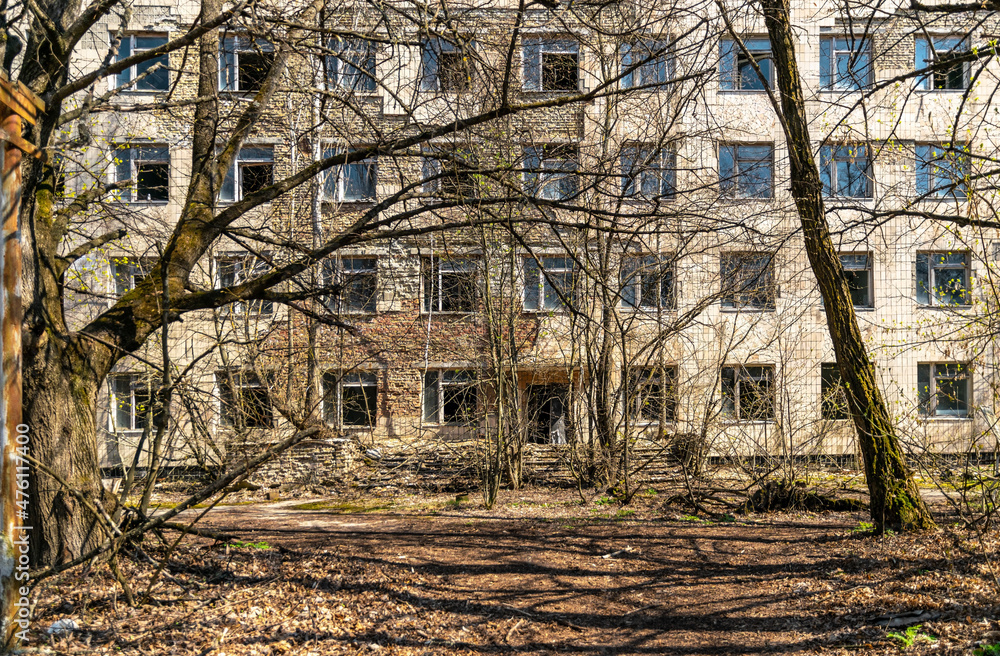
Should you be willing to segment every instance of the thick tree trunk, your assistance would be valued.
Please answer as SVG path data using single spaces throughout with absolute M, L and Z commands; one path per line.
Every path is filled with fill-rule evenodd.
M 105 374 L 100 358 L 79 352 L 75 344 L 47 338 L 36 351 L 26 351 L 24 365 L 24 420 L 31 428 L 31 454 L 92 503 L 108 507 L 113 503 L 101 485 L 95 421 L 98 394 Z M 60 482 L 41 472 L 36 472 L 33 477 L 28 523 L 32 526 L 31 559 L 34 565 L 64 563 L 94 547 L 107 537 L 98 521 Z
M 821 291 L 830 333 L 864 460 L 872 518 L 879 530 L 891 529 L 897 531 L 927 529 L 934 524 L 908 469 L 883 396 L 877 382 L 874 364 L 866 351 L 842 268 L 826 221 L 820 176 L 812 153 L 801 83 L 797 67 L 787 0 L 762 0 L 765 21 L 771 41 L 790 162 L 792 192 L 799 214 L 807 253 Z

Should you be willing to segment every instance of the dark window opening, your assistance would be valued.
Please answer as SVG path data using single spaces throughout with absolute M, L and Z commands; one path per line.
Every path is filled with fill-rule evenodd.
M 221 410 L 221 424 L 236 428 L 271 428 L 274 424 L 274 414 L 269 391 L 256 374 L 249 372 L 240 372 L 234 373 L 220 372 L 216 374 L 219 390 Z
M 721 257 L 722 307 L 732 308 L 775 309 L 776 291 L 773 270 L 773 255 L 768 253 L 725 253 Z
M 958 363 L 936 363 L 934 364 L 918 364 L 918 396 L 920 413 L 926 416 L 941 416 L 964 417 L 969 416 L 970 402 L 970 365 Z
M 548 384 L 546 385 L 530 385 L 525 388 L 525 410 L 527 414 L 526 421 L 528 433 L 527 437 L 528 443 L 545 444 L 566 444 L 571 434 L 569 411 L 569 386 L 564 384 Z
M 476 261 L 472 259 L 445 259 L 434 257 L 423 260 L 423 283 L 424 299 L 423 308 L 424 312 L 475 312 L 478 300 L 478 279 Z
M 723 414 L 741 421 L 768 421 L 775 419 L 774 389 L 773 384 L 774 370 L 772 366 L 722 367 L 722 392 Z
M 850 418 L 849 410 L 846 393 L 841 378 L 839 367 L 836 363 L 821 363 L 821 417 L 829 420 L 844 420 Z

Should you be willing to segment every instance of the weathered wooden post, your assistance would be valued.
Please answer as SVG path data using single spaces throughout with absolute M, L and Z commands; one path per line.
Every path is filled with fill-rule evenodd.
M 21 387 L 21 324 L 22 320 L 21 277 L 22 271 L 19 217 L 21 194 L 21 158 L 24 153 L 33 156 L 41 155 L 36 148 L 22 139 L 22 120 L 35 124 L 37 111 L 43 108 L 41 102 L 23 85 L 12 83 L 0 72 L 0 156 L 2 160 L 2 187 L 0 191 L 0 216 L 2 220 L 2 241 L 0 247 L 0 351 L 3 360 L 0 369 L 0 454 L 0 521 L 3 525 L 0 543 L 0 630 L 3 640 L 1 652 L 6 654 L 19 642 L 18 629 L 26 630 L 29 617 L 28 598 L 28 548 L 30 529 L 22 524 L 31 496 L 27 462 L 19 456 L 27 452 L 31 428 L 22 424 Z

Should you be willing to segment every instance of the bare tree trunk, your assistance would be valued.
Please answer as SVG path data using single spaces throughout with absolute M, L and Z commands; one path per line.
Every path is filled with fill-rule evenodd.
M 877 382 L 874 364 L 866 351 L 840 261 L 832 240 L 825 216 L 820 175 L 812 153 L 801 83 L 796 61 L 787 0 L 762 0 L 765 21 L 771 42 L 790 163 L 792 193 L 798 210 L 809 261 L 819 283 L 830 333 L 864 460 L 872 518 L 879 530 L 891 529 L 895 531 L 928 529 L 934 524 L 909 471 L 883 396 Z

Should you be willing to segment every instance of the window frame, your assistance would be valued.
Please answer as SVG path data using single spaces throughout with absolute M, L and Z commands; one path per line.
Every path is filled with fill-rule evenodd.
M 472 369 L 446 368 L 448 369 L 432 369 L 423 372 L 421 394 L 421 419 L 423 424 L 443 426 L 471 426 L 478 423 L 480 410 L 479 377 L 476 370 Z M 458 401 L 458 410 L 468 409 L 469 396 L 472 396 L 472 406 L 469 420 L 464 420 L 460 417 L 449 418 L 446 412 L 449 401 L 449 388 L 460 388 L 458 392 L 451 391 L 451 400 L 461 397 Z M 429 407 L 430 403 L 429 390 L 433 390 L 433 417 Z
M 524 147 L 524 167 L 523 180 L 527 193 L 538 199 L 559 202 L 569 200 L 580 194 L 580 181 L 579 177 L 580 161 L 580 153 L 578 143 L 558 143 Z
M 848 287 L 851 294 L 853 308 L 867 310 L 874 309 L 875 304 L 874 281 L 874 260 L 872 252 L 846 252 L 837 254 L 848 281 Z M 867 280 L 867 292 L 868 300 L 866 304 L 859 304 L 855 302 L 854 293 L 856 286 L 852 286 L 849 272 L 863 271 Z M 863 262 L 859 258 L 865 258 Z
M 775 279 L 776 275 L 775 264 L 776 253 L 761 251 L 728 251 L 720 254 L 720 271 L 723 287 L 720 299 L 722 311 L 775 311 L 778 294 L 778 286 Z M 753 280 L 748 281 L 738 289 L 727 290 L 725 281 L 743 279 L 748 277 L 742 273 L 743 266 L 732 266 L 746 261 L 749 256 L 766 260 L 764 267 L 760 267 L 760 272 L 753 276 Z M 754 291 L 758 279 L 764 288 L 765 299 L 759 302 L 750 297 L 758 296 L 759 292 Z M 756 283 L 751 287 L 750 282 Z M 727 268 L 727 261 L 731 264 Z M 750 300 L 744 300 L 745 296 Z
M 823 194 L 824 198 L 863 200 L 871 200 L 874 196 L 873 164 L 867 144 L 826 144 L 820 148 L 820 165 L 821 181 L 823 185 Z M 846 163 L 849 169 L 860 161 L 862 156 L 864 161 L 863 168 L 859 176 L 852 178 L 848 175 L 848 192 L 850 192 L 851 183 L 862 179 L 865 188 L 860 195 L 854 193 L 842 193 L 840 169 L 840 164 Z M 861 158 L 851 152 L 861 153 Z
M 851 35 L 840 35 L 830 34 L 820 36 L 820 87 L 822 91 L 841 92 L 850 92 L 868 90 L 874 83 L 874 73 L 872 43 L 870 38 L 857 38 Z M 839 57 L 849 53 L 848 64 L 859 61 L 854 55 L 855 51 L 867 58 L 866 69 L 864 73 L 865 80 L 859 82 L 854 79 L 859 71 L 851 70 L 847 71 L 845 75 L 841 75 L 837 65 Z
M 822 419 L 830 421 L 841 421 L 851 419 L 850 412 L 847 402 L 846 391 L 843 384 L 838 363 L 821 363 L 820 415 Z
M 973 378 L 973 368 L 971 363 L 967 363 L 951 361 L 935 361 L 933 362 L 918 362 L 917 367 L 917 403 L 918 413 L 927 419 L 941 418 L 946 419 L 966 419 L 972 417 L 972 410 L 974 401 Z M 939 381 L 964 381 L 965 399 L 955 398 L 956 405 L 965 404 L 965 409 L 959 408 L 944 411 L 940 410 L 940 397 L 942 393 L 939 387 Z M 945 368 L 944 374 L 938 374 L 941 367 Z M 954 372 L 948 370 L 955 367 Z M 926 387 L 922 387 L 926 381 Z
M 320 186 L 320 197 L 323 202 L 348 204 L 353 203 L 371 203 L 377 199 L 378 174 L 378 159 L 376 155 L 359 161 L 346 164 L 336 164 L 327 169 L 322 176 L 322 182 Z M 364 183 L 366 188 L 362 189 L 360 195 L 348 197 L 347 192 L 351 178 L 350 171 L 361 171 L 359 179 Z M 322 154 L 323 159 L 347 154 L 353 151 L 335 147 L 325 147 Z
M 146 420 L 152 418 L 154 427 L 158 416 L 163 417 L 163 410 L 156 404 L 155 380 L 151 375 L 136 372 L 121 372 L 108 375 L 111 407 L 109 414 L 109 431 L 116 433 L 128 433 L 143 432 L 146 427 Z M 128 427 L 123 427 L 118 420 L 123 407 L 121 403 L 121 387 L 128 384 L 128 405 L 129 423 Z M 135 409 L 143 404 L 137 402 L 137 393 L 140 389 L 145 391 L 144 397 L 150 405 L 152 412 L 150 418 L 148 412 L 140 414 Z
M 213 258 L 214 268 L 214 278 L 217 289 L 239 285 L 253 280 L 267 272 L 271 266 L 263 257 L 244 252 L 218 254 Z M 234 300 L 230 303 L 220 308 L 220 313 L 232 315 L 255 316 L 271 316 L 274 312 L 274 301 L 259 299 L 250 300 Z M 224 271 L 222 266 L 235 265 L 232 274 L 233 283 L 225 283 L 223 277 Z M 247 277 L 245 272 L 249 269 L 251 277 Z M 250 267 L 245 266 L 247 262 L 251 263 Z
M 112 79 L 113 90 L 122 93 L 163 93 L 169 91 L 170 85 L 169 52 L 132 65 L 115 75 Z M 163 46 L 169 42 L 169 34 L 164 32 L 128 32 L 122 35 L 118 45 L 115 61 L 120 62 L 132 56 Z M 159 71 L 163 72 L 162 87 L 140 88 L 139 85 L 151 80 L 158 80 Z M 150 46 L 139 47 L 137 42 L 141 39 L 155 39 L 162 42 Z M 136 82 L 143 74 L 158 64 L 162 65 L 160 69 Z
M 473 91 L 476 70 L 474 64 L 475 40 L 462 43 L 454 43 L 440 37 L 432 37 L 422 41 L 421 48 L 419 89 L 423 92 L 457 94 Z M 467 66 L 467 71 L 453 70 L 443 65 L 447 56 L 453 56 L 457 53 Z M 464 84 L 454 85 L 453 81 L 464 78 Z M 459 75 L 464 72 L 468 75 Z
M 377 42 L 367 39 L 354 37 L 348 38 L 334 36 L 329 39 L 328 47 L 332 54 L 324 55 L 324 81 L 328 90 L 339 90 L 356 94 L 372 94 L 377 92 L 377 63 L 376 59 L 377 49 Z
M 626 376 L 626 404 L 628 416 L 633 423 L 647 425 L 659 424 L 662 417 L 667 424 L 676 423 L 678 365 L 666 365 L 662 366 L 629 366 Z M 655 387 L 660 391 L 640 395 L 641 389 Z M 651 406 L 655 407 L 655 415 L 647 414 L 646 409 Z
M 526 313 L 568 312 L 575 302 L 577 295 L 576 287 L 579 270 L 575 258 L 568 255 L 549 255 L 541 254 L 536 256 L 526 255 L 523 259 L 522 277 L 523 281 L 522 294 L 522 308 Z M 562 290 L 552 285 L 557 276 L 562 276 L 569 281 L 569 290 Z M 532 303 L 531 298 L 535 295 L 528 292 L 533 288 L 537 293 L 537 299 Z M 557 259 L 562 264 L 557 264 Z
M 775 149 L 773 143 L 720 143 L 718 149 L 720 194 L 725 198 L 732 199 L 769 200 L 775 198 Z M 769 175 L 767 182 L 753 180 L 753 174 L 755 167 L 766 164 Z M 767 149 L 767 157 L 757 158 L 740 155 L 747 149 Z M 730 163 L 731 173 L 725 171 L 727 157 Z M 763 189 L 763 192 L 754 192 L 758 188 Z M 747 161 L 746 166 L 740 164 Z
M 523 37 L 521 49 L 522 59 L 522 90 L 527 92 L 548 93 L 571 93 L 580 91 L 582 80 L 582 50 L 577 39 L 563 35 L 551 36 L 532 35 Z M 571 55 L 575 57 L 576 61 L 575 73 L 576 83 L 572 88 L 545 88 L 545 54 L 554 55 Z
M 215 375 L 216 393 L 219 400 L 218 415 L 218 425 L 227 429 L 244 429 L 251 430 L 276 428 L 274 406 L 270 398 L 270 392 L 265 381 L 261 380 L 260 376 L 252 370 L 236 370 L 231 372 L 233 382 L 239 392 L 235 389 L 229 389 L 228 401 L 226 390 L 229 386 L 229 372 L 225 370 L 216 370 Z M 264 389 L 266 395 L 262 397 L 258 395 L 250 397 L 257 401 L 265 398 L 266 406 L 265 411 L 259 414 L 249 415 L 243 407 L 243 389 Z M 252 416 L 256 419 L 267 419 L 267 423 L 261 423 L 247 424 L 245 420 L 247 416 Z M 227 405 L 232 415 L 227 414 Z
M 740 47 L 734 39 L 721 39 L 719 45 L 720 54 L 719 87 L 720 93 L 762 93 L 769 89 L 775 89 L 775 79 L 772 48 L 768 37 L 753 36 L 741 39 L 750 57 Z M 742 73 L 741 59 L 749 63 L 751 57 L 763 74 L 766 68 L 760 64 L 766 61 L 767 81 L 763 83 L 756 71 L 751 66 L 746 77 Z M 743 85 L 746 79 L 752 80 Z
M 644 87 L 664 84 L 675 76 L 676 61 L 673 44 L 661 38 L 636 38 L 638 39 L 623 42 L 620 47 L 621 63 L 619 74 L 621 75 L 620 86 L 624 89 Z M 634 65 L 637 58 L 639 61 L 646 60 L 631 71 L 626 70 Z M 653 52 L 663 51 L 658 55 L 650 59 Z M 637 45 L 643 50 L 636 55 Z M 652 79 L 646 80 L 649 75 Z
M 169 145 L 160 143 L 142 143 L 138 144 L 114 144 L 112 156 L 112 176 L 115 182 L 131 180 L 129 187 L 118 189 L 118 202 L 137 205 L 160 206 L 168 204 L 170 199 L 170 186 L 171 162 Z M 164 168 L 165 176 L 162 199 L 138 199 L 142 166 L 155 166 Z
M 244 170 L 248 167 L 270 165 L 270 181 L 262 189 L 274 185 L 275 173 L 275 164 L 274 147 L 269 145 L 244 145 L 234 157 L 222 183 L 219 193 L 218 202 L 222 204 L 240 202 L 248 195 L 244 189 Z M 232 198 L 223 197 L 231 180 L 232 182 Z M 266 158 L 261 154 L 255 155 L 253 151 L 270 153 Z M 259 189 L 250 193 L 256 193 Z
M 431 149 L 425 150 L 422 166 L 422 172 L 424 179 L 424 192 L 441 196 L 447 195 L 462 198 L 472 198 L 477 199 L 481 197 L 481 188 L 475 176 L 481 175 L 477 153 L 471 146 L 450 145 L 434 145 Z
M 669 147 L 659 148 L 642 144 L 628 144 L 621 149 L 620 160 L 622 177 L 621 194 L 631 200 L 675 201 L 677 197 L 677 156 L 676 149 Z M 648 179 L 653 179 L 652 187 L 655 187 L 655 193 L 648 193 L 647 188 Z
M 972 276 L 971 261 L 971 251 L 917 251 L 914 278 L 916 290 L 915 299 L 918 305 L 926 307 L 965 308 L 971 306 L 972 302 L 971 293 L 971 280 Z M 964 289 L 959 291 L 964 303 L 942 303 L 933 290 L 946 288 L 937 286 L 937 270 L 955 270 L 960 268 L 964 271 Z M 963 262 L 949 262 L 948 260 L 958 255 L 962 256 Z M 926 281 L 922 285 L 921 274 L 922 268 L 926 268 Z M 934 258 L 943 258 L 944 261 L 933 262 Z M 922 266 L 922 260 L 927 262 Z
M 275 51 L 273 44 L 262 38 L 251 37 L 239 32 L 224 32 L 219 38 L 218 69 L 218 90 L 223 93 L 244 94 L 259 91 L 267 77 L 271 72 L 274 63 Z M 252 53 L 265 59 L 269 59 L 266 70 L 259 81 L 260 85 L 243 88 L 240 63 L 241 53 Z
M 138 282 L 147 277 L 157 262 L 157 258 L 147 257 L 132 258 L 126 255 L 118 257 L 113 256 L 109 257 L 110 273 L 115 288 L 114 293 L 115 297 L 119 298 L 135 289 Z M 128 270 L 121 270 L 126 266 Z
M 380 296 L 378 269 L 378 257 L 373 255 L 362 255 L 342 255 L 324 260 L 322 275 L 324 286 L 340 285 L 341 290 L 339 294 L 323 295 L 322 300 L 325 307 L 332 312 L 340 314 L 377 314 Z M 347 293 L 349 289 L 353 289 L 355 281 L 347 281 L 348 278 L 354 278 L 359 280 L 363 278 L 370 278 L 369 284 L 372 292 L 364 304 L 359 307 L 352 301 L 354 297 Z M 370 267 L 347 270 L 344 263 L 349 260 L 353 264 L 358 262 L 371 261 Z
M 624 311 L 643 312 L 671 311 L 677 309 L 677 290 L 676 259 L 673 254 L 630 254 L 623 257 L 620 269 L 621 296 L 620 305 Z M 651 271 L 658 280 L 652 283 L 660 288 L 654 304 L 646 303 L 647 282 L 646 277 Z M 663 290 L 666 283 L 667 290 Z M 631 286 L 632 292 L 628 291 Z
M 378 396 L 379 392 L 377 372 L 368 370 L 352 370 L 338 375 L 336 371 L 328 371 L 323 374 L 323 404 L 322 415 L 325 423 L 338 428 L 353 429 L 373 429 L 378 423 Z M 364 400 L 364 406 L 359 412 L 367 415 L 367 423 L 348 423 L 345 418 L 344 393 L 345 388 L 361 389 L 361 396 Z
M 776 421 L 777 413 L 777 392 L 775 383 L 776 373 L 774 364 L 760 365 L 754 364 L 750 365 L 741 364 L 737 365 L 725 365 L 721 368 L 720 379 L 722 406 L 722 414 L 735 422 L 746 423 L 767 423 Z M 764 406 L 765 416 L 744 416 L 743 401 L 744 394 L 743 387 L 744 382 L 767 382 L 766 395 L 770 401 Z M 726 381 L 727 373 L 732 373 L 733 385 L 730 389 L 732 393 L 727 398 L 727 385 Z M 759 369 L 759 379 L 752 374 Z
M 969 38 L 958 35 L 928 36 L 916 35 L 914 46 L 914 70 L 921 70 L 935 65 L 935 60 L 928 59 L 920 60 L 922 43 L 927 56 L 931 56 L 944 50 L 945 54 L 969 52 Z M 939 77 L 942 73 L 932 70 L 916 78 L 916 90 L 925 92 L 956 91 L 968 91 L 971 81 L 971 62 L 959 62 L 957 65 L 962 67 L 962 82 L 960 87 L 950 86 L 952 71 L 956 65 L 944 73 L 944 86 L 938 86 Z M 955 41 L 955 45 L 950 48 L 943 44 Z
M 421 258 L 420 304 L 421 314 L 473 314 L 479 309 L 479 258 L 473 255 L 455 256 L 432 255 Z M 468 300 L 467 304 L 460 299 L 459 309 L 445 309 L 445 291 L 453 287 L 460 290 L 463 285 L 461 277 L 471 278 L 471 288 L 473 292 L 473 298 Z M 445 286 L 445 274 L 451 274 L 459 279 L 458 284 Z M 468 286 L 470 281 L 466 281 L 464 286 Z
M 971 174 L 971 156 L 968 144 L 926 143 L 915 143 L 914 152 L 915 160 L 916 192 L 920 200 L 934 202 L 943 201 L 966 202 L 969 196 L 968 179 Z M 934 163 L 939 161 L 944 163 L 947 156 L 952 161 L 945 166 Z M 961 181 L 956 182 L 954 176 L 958 173 L 962 174 Z M 942 151 L 939 157 L 935 149 Z M 944 184 L 938 183 L 944 178 Z

